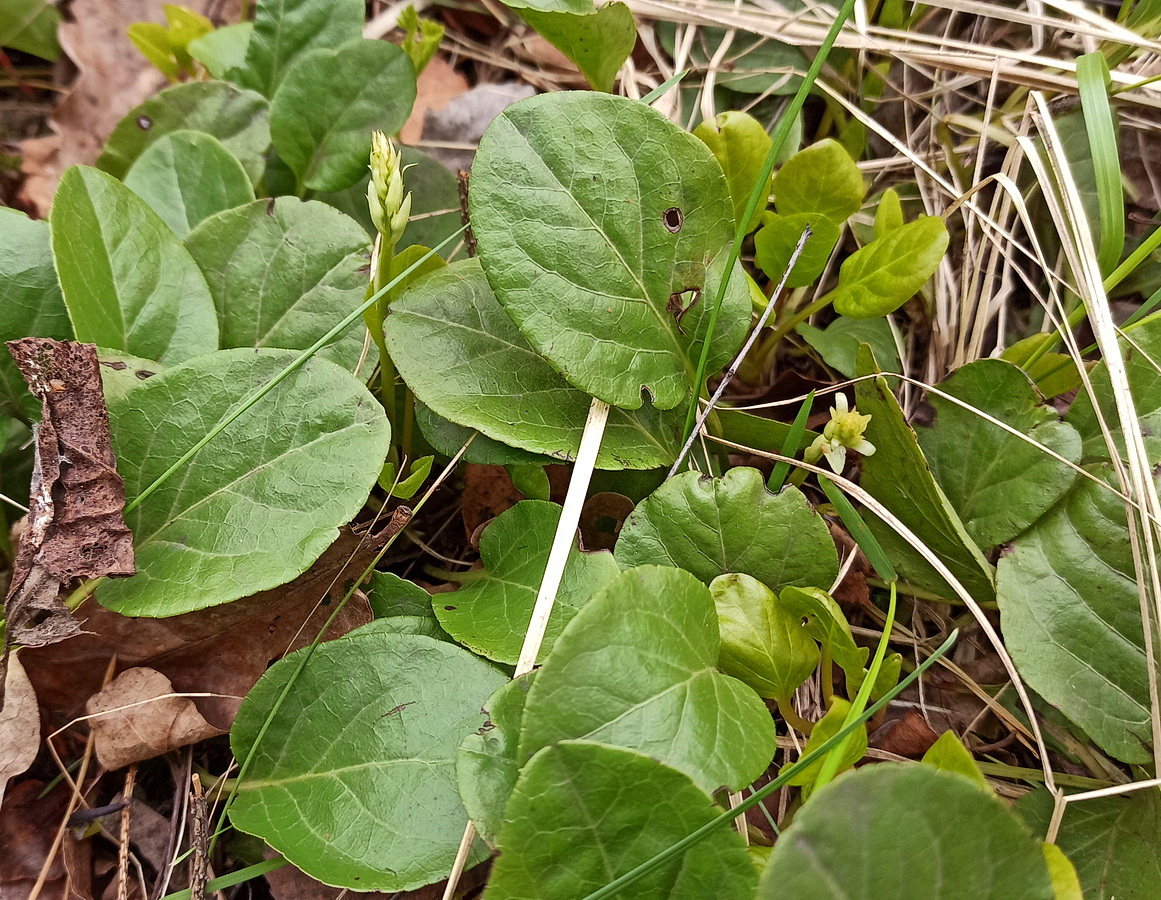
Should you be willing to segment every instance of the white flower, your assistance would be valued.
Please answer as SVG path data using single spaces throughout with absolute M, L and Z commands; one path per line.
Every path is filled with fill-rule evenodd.
M 841 474 L 845 466 L 847 449 L 851 449 L 865 456 L 871 456 L 877 448 L 865 438 L 865 430 L 871 419 L 871 415 L 860 415 L 856 409 L 849 409 L 846 396 L 839 392 L 835 398 L 835 406 L 830 409 L 831 417 L 824 427 L 823 432 L 807 449 L 804 458 L 806 462 L 813 463 L 824 457 L 834 472 Z

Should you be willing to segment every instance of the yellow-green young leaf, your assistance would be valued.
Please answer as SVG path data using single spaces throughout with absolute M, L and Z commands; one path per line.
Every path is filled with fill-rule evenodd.
M 187 51 L 189 43 L 209 33 L 215 29 L 213 23 L 203 15 L 189 8 L 175 4 L 164 4 L 164 11 L 168 23 L 171 43 L 174 48 L 183 52 Z
M 55 199 L 50 220 L 57 272 L 77 339 L 170 364 L 218 349 L 218 323 L 209 289 L 195 262 L 172 231 L 140 197 L 116 179 L 96 169 L 76 165 L 65 173 Z
M 518 659 L 560 516 L 560 506 L 543 501 L 527 500 L 516 504 L 486 526 L 479 542 L 485 572 L 453 593 L 442 594 L 433 605 L 441 625 L 458 641 L 474 651 L 498 662 L 513 663 Z M 570 551 L 559 593 L 550 618 L 540 656 L 547 655 L 560 632 L 592 596 L 620 572 L 609 551 L 583 552 L 574 546 Z
M 786 698 L 811 675 L 819 659 L 818 647 L 802 623 L 801 618 L 781 608 L 774 593 L 755 579 L 745 574 L 727 574 L 715 578 L 710 585 L 716 608 L 721 641 L 718 665 L 722 671 L 746 683 L 761 696 L 771 699 Z
M 504 814 L 498 841 L 499 855 L 486 888 L 489 900 L 555 900 L 582 898 L 659 853 L 715 818 L 721 809 L 686 776 L 639 752 L 585 741 L 565 741 L 543 749 L 522 770 Z M 740 836 L 731 828 L 718 828 L 681 854 L 674 856 L 633 884 L 630 895 L 637 900 L 752 900 L 758 878 Z
M 783 589 L 779 595 L 779 603 L 786 611 L 802 620 L 807 631 L 826 650 L 847 675 L 849 680 L 862 671 L 869 653 L 868 649 L 855 644 L 849 625 L 838 604 L 829 594 L 818 588 L 802 588 L 791 586 Z
M 379 479 L 380 487 L 390 492 L 391 496 L 404 500 L 411 499 L 429 476 L 435 457 L 429 455 L 413 461 L 410 465 L 407 476 L 396 481 L 395 464 L 391 463 L 386 464 Z
M 892 652 L 885 655 L 873 685 L 870 691 L 870 700 L 878 700 L 898 683 L 902 665 L 902 656 L 897 652 Z M 846 690 L 849 697 L 854 698 L 861 687 L 868 670 L 862 669 L 848 676 Z
M 243 65 L 247 47 L 253 30 L 253 22 L 243 22 L 222 27 L 190 41 L 187 49 L 190 55 L 204 66 L 214 78 L 223 79 L 229 70 Z
M 938 769 L 951 772 L 956 772 L 973 780 L 983 789 L 991 793 L 992 789 L 973 758 L 953 731 L 945 731 L 924 754 L 921 761 Z
M 669 567 L 643 566 L 621 573 L 585 604 L 562 632 L 538 672 L 526 702 L 518 755 L 523 764 L 543 747 L 568 739 L 591 740 L 636 749 L 688 774 L 703 790 L 716 790 L 724 785 L 735 791 L 752 782 L 770 763 L 776 742 L 773 719 L 757 694 L 743 683 L 716 670 L 720 647 L 714 602 L 708 588 L 686 572 Z
M 851 703 L 835 695 L 829 709 L 822 719 L 815 723 L 803 752 L 805 756 L 834 736 L 840 731 L 851 708 Z M 867 731 L 865 725 L 861 725 L 847 737 L 837 772 L 842 772 L 854 766 L 866 753 L 868 746 Z M 794 773 L 788 783 L 793 785 L 806 786 L 813 785 L 826 760 L 825 756 Z
M 718 114 L 715 118 L 704 121 L 692 132 L 709 147 L 725 174 L 734 207 L 735 221 L 740 221 L 770 149 L 771 139 L 760 123 L 747 113 L 732 110 Z M 763 188 L 764 199 L 759 203 L 745 229 L 747 233 L 755 229 L 768 202 L 772 175 Z
M 319 646 L 285 693 L 306 649 L 274 664 L 245 699 L 231 732 L 231 746 L 238 760 L 250 759 L 230 813 L 233 826 L 263 839 L 306 873 L 328 884 L 361 890 L 404 891 L 446 878 L 459 846 L 465 814 L 456 790 L 454 763 L 460 741 L 484 724 L 483 704 L 506 680 L 503 673 L 454 644 L 420 635 L 398 633 L 392 621 L 383 619 Z M 487 857 L 487 849 L 479 842 L 469 855 L 468 866 Z
M 865 185 L 856 163 L 837 141 L 826 139 L 798 152 L 783 165 L 775 177 L 772 185 L 776 208 L 779 214 L 819 213 L 840 225 L 860 208 L 866 192 Z
M 612 90 L 617 73 L 632 51 L 637 39 L 636 25 L 629 7 L 624 2 L 610 2 L 599 8 L 589 10 L 584 13 L 546 11 L 514 2 L 507 5 L 517 9 L 525 20 L 578 67 L 594 90 L 608 92 Z
M 1038 391 L 1046 398 L 1052 398 L 1079 387 L 1082 382 L 1075 360 L 1068 354 L 1056 352 L 1037 353 L 1044 344 L 1058 341 L 1057 335 L 1053 332 L 1044 332 L 1022 339 L 1004 350 L 1000 358 L 1019 366 L 1035 384 Z
M 421 74 L 436 52 L 445 32 L 445 28 L 442 24 L 430 19 L 420 19 L 413 5 L 408 7 L 399 15 L 398 26 L 406 32 L 402 45 L 403 49 L 412 60 L 417 77 Z
M 127 35 L 136 48 L 160 71 L 172 81 L 178 80 L 180 73 L 179 66 L 174 54 L 174 50 L 170 37 L 170 32 L 162 25 L 152 22 L 139 22 L 130 25 L 127 30 Z
M 812 233 L 787 280 L 787 287 L 794 288 L 812 284 L 822 273 L 841 234 L 841 227 L 822 213 L 797 213 L 784 215 L 779 213 L 767 212 L 761 216 L 762 226 L 754 236 L 755 262 L 775 285 L 780 281 L 805 228 L 810 226 Z
M 937 216 L 925 216 L 892 231 L 855 252 L 841 265 L 838 288 L 829 295 L 836 311 L 851 318 L 873 318 L 889 314 L 911 298 L 935 272 L 947 249 L 949 236 L 942 219 Z
M 1053 887 L 1040 843 L 999 798 L 986 794 L 962 776 L 912 764 L 879 763 L 845 775 L 816 792 L 778 839 L 758 893 L 758 900 L 884 900 L 1054 900 Z
M 1084 900 L 1077 872 L 1074 866 L 1059 847 L 1054 844 L 1044 843 L 1042 847 L 1052 881 L 1054 893 L 1054 900 Z
M 710 371 L 725 364 L 741 345 L 749 325 L 750 298 L 742 266 L 724 271 L 734 233 L 733 208 L 725 178 L 706 145 L 649 107 L 623 97 L 580 91 L 543 94 L 509 106 L 487 129 L 474 162 L 470 203 L 479 259 L 497 301 L 532 346 L 574 387 L 623 409 L 640 409 L 647 393 L 657 409 L 673 409 L 687 400 L 720 279 L 730 275 L 708 360 Z
M 881 238 L 904 225 L 904 220 L 901 202 L 897 191 L 893 188 L 889 188 L 883 193 L 876 211 L 874 225 L 874 233 L 876 238 Z

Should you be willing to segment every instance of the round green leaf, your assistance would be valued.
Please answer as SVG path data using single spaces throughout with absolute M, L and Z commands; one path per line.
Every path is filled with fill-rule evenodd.
M 553 900 L 584 897 L 662 851 L 716 817 L 720 809 L 685 776 L 637 752 L 584 741 L 568 741 L 546 748 L 535 756 L 522 771 L 505 814 L 499 837 L 500 855 L 492 871 L 487 892 L 489 900 Z M 731 828 L 718 828 L 682 854 L 678 854 L 631 886 L 633 900 L 752 900 L 757 876 L 740 836 Z
M 1120 796 L 1098 798 L 1068 804 L 1055 843 L 1076 867 L 1085 900 L 1152 900 L 1161 881 L 1161 857 L 1156 850 L 1161 844 L 1161 804 L 1156 790 L 1147 789 Z M 1046 834 L 1052 815 L 1055 800 L 1047 789 L 1039 788 L 1022 797 L 1015 808 L 1037 834 Z
M 830 219 L 837 227 L 861 208 L 866 190 L 860 171 L 854 161 L 841 144 L 832 139 L 826 139 L 801 150 L 789 159 L 779 170 L 773 181 L 772 189 L 778 214 L 785 215 L 816 213 Z
M 164 135 L 180 130 L 200 131 L 215 137 L 239 160 L 252 182 L 257 183 L 265 167 L 265 154 L 270 144 L 269 111 L 267 101 L 260 95 L 221 81 L 198 82 L 194 81 L 168 88 L 135 108 L 116 126 L 96 164 L 101 169 L 121 179 L 145 149 Z
M 1014 541 L 1011 551 L 1000 560 L 997 590 L 1004 636 L 1013 659 L 1028 685 L 1082 728 L 1104 750 L 1124 762 L 1144 763 L 1152 759 L 1148 672 L 1137 582 L 1123 500 L 1087 478 L 1078 478 L 1070 494 Z M 1113 484 L 1115 480 L 1107 465 L 1092 467 L 1093 473 Z
M 771 145 L 771 139 L 761 124 L 747 113 L 730 110 L 702 122 L 692 133 L 708 146 L 720 165 L 727 180 L 735 213 L 735 221 L 740 221 L 763 167 Z M 760 202 L 746 228 L 747 233 L 756 227 L 767 202 Z M 767 201 L 770 193 L 769 178 L 764 188 Z
M 841 228 L 822 213 L 797 213 L 785 215 L 767 212 L 762 217 L 763 227 L 754 235 L 755 260 L 764 273 L 776 284 L 780 281 L 805 228 L 810 226 L 812 233 L 787 280 L 787 287 L 794 288 L 812 284 L 817 280 L 825 268 L 841 234 Z
M 622 528 L 614 555 L 623 569 L 648 563 L 663 563 L 687 570 L 707 584 L 721 574 L 738 573 L 748 574 L 776 592 L 788 585 L 829 588 L 838 573 L 837 553 L 826 525 L 798 489 L 789 486 L 775 496 L 766 491 L 762 474 L 754 468 L 736 467 L 720 478 L 706 478 L 689 471 L 668 480 L 634 510 Z
M 489 698 L 484 707 L 488 720 L 479 730 L 465 738 L 456 755 L 456 772 L 459 794 L 471 820 L 482 838 L 491 846 L 495 846 L 506 805 L 516 783 L 520 768 L 517 758 L 517 748 L 526 694 L 535 676 L 533 672 L 508 682 Z
M 418 616 L 434 619 L 432 607 L 432 596 L 423 588 L 392 573 L 375 571 L 370 578 L 370 587 L 366 590 L 369 603 L 376 618 L 384 618 L 406 616 Z
M 712 792 L 724 785 L 738 791 L 758 777 L 771 760 L 776 745 L 772 716 L 752 689 L 716 669 L 720 647 L 714 603 L 708 589 L 685 571 L 668 567 L 642 566 L 620 574 L 583 607 L 562 633 L 538 673 L 526 703 L 518 754 L 522 763 L 547 744 L 574 738 L 599 741 L 640 750 L 689 775 L 702 788 Z
M 811 675 L 819 661 L 819 649 L 804 626 L 801 618 L 782 608 L 773 592 L 754 578 L 743 574 L 729 574 L 716 577 L 709 586 L 717 611 L 721 643 L 718 668 L 751 686 L 760 696 L 773 699 L 787 698 Z
M 634 48 L 637 38 L 637 31 L 632 13 L 627 5 L 621 2 L 609 2 L 593 10 L 591 0 L 585 13 L 571 12 L 541 11 L 529 5 L 520 9 L 521 16 L 541 35 L 573 62 L 584 75 L 595 91 L 611 92 L 618 72 Z
M 130 578 L 105 580 L 96 591 L 101 603 L 125 615 L 167 616 L 228 602 L 287 582 L 306 570 L 337 537 L 339 528 L 360 510 L 381 469 L 389 446 L 390 426 L 382 410 L 360 382 L 334 364 L 315 358 L 298 368 L 125 517 L 133 532 L 138 573 Z M 138 495 L 246 397 L 275 377 L 298 356 L 293 352 L 237 349 L 208 354 L 162 372 L 108 405 L 113 444 L 129 501 Z
M 147 202 L 178 237 L 183 238 L 204 219 L 216 213 L 254 200 L 254 192 L 248 176 L 238 160 L 214 137 L 200 132 L 182 130 L 166 134 L 149 146 L 133 164 L 123 180 L 125 184 Z
M 226 211 L 206 220 L 188 237 L 186 245 L 207 279 L 217 310 L 222 348 L 269 347 L 305 350 L 365 301 L 369 245 L 366 234 L 353 220 L 325 204 L 288 197 L 272 199 L 260 200 Z M 320 355 L 347 368 L 353 368 L 362 353 L 364 327 L 359 321 L 321 350 Z
M 485 571 L 453 593 L 439 595 L 433 606 L 440 624 L 460 643 L 486 657 L 504 663 L 516 663 L 527 630 L 560 515 L 560 506 L 543 501 L 529 500 L 518 503 L 488 524 L 480 537 L 480 552 Z M 603 585 L 621 572 L 608 551 L 585 553 L 573 544 L 540 654 L 546 655 L 559 634 L 576 613 Z
M 415 99 L 416 80 L 412 61 L 399 46 L 384 41 L 359 39 L 336 49 L 319 49 L 304 55 L 288 70 L 271 103 L 271 135 L 278 154 L 297 176 L 300 185 L 310 190 L 339 191 L 358 181 L 367 168 L 373 129 L 392 134 L 399 130 L 409 115 Z
M 76 165 L 64 174 L 54 202 L 51 217 L 52 241 L 58 275 L 77 339 L 170 364 L 218 349 L 218 324 L 209 290 L 196 264 L 171 230 L 140 197 L 116 179 L 96 169 Z
M 419 400 L 445 419 L 477 430 L 494 440 L 560 459 L 571 460 L 576 454 L 592 397 L 566 383 L 547 361 L 536 353 L 498 304 L 476 259 L 453 264 L 423 279 L 390 304 L 384 326 L 387 345 L 397 369 Z M 612 408 L 597 462 L 599 468 L 651 468 L 671 464 L 680 445 L 681 414 L 658 411 L 648 404 L 635 412 Z
M 849 379 L 855 377 L 858 346 L 864 343 L 869 344 L 882 370 L 886 372 L 903 372 L 895 339 L 895 330 L 887 318 L 861 319 L 852 319 L 839 316 L 824 329 L 817 328 L 806 322 L 799 324 L 795 330 L 813 348 L 820 354 L 825 363 Z
M 949 236 L 942 219 L 937 216 L 925 216 L 892 231 L 863 247 L 846 259 L 840 269 L 839 285 L 830 295 L 836 312 L 851 318 L 875 318 L 892 312 L 912 297 L 934 273 L 948 248 Z
M 244 65 L 230 73 L 230 79 L 272 98 L 291 65 L 310 51 L 321 49 L 333 49 L 360 38 L 366 10 L 362 0 L 265 0 L 256 5 L 252 33 L 246 47 Z
M 0 207 L 0 409 L 27 421 L 40 417 L 40 401 L 32 395 L 3 344 L 7 341 L 30 336 L 67 339 L 72 337 L 72 329 L 54 268 L 48 223 L 31 219 L 16 210 Z
M 994 547 L 1017 536 L 1055 504 L 1069 489 L 1077 476 L 1069 466 L 970 411 L 933 393 L 928 398 L 936 413 L 932 427 L 917 429 L 919 442 L 937 481 L 963 522 L 968 533 L 980 547 Z M 1081 438 L 1073 427 L 1060 421 L 1055 411 L 1043 404 L 1026 375 L 1013 365 L 997 359 L 982 359 L 960 368 L 939 387 L 942 391 L 995 418 L 1075 463 L 1081 459 Z
M 506 680 L 503 674 L 461 648 L 425 636 L 391 633 L 378 621 L 318 647 L 284 698 L 283 690 L 297 668 L 302 650 L 273 665 L 244 700 L 230 735 L 235 757 L 251 761 L 231 809 L 231 821 L 240 830 L 259 836 L 309 875 L 327 884 L 359 890 L 401 891 L 446 878 L 462 835 L 465 813 L 455 789 L 454 757 L 461 740 L 483 724 L 482 703 Z M 483 859 L 487 852 L 479 843 L 469 858 L 469 866 Z M 268 729 L 256 745 L 261 727 L 273 713 Z
M 922 766 L 883 763 L 845 775 L 817 792 L 778 839 L 758 892 L 759 900 L 839 900 L 881 900 L 888 897 L 900 900 L 1053 900 L 1053 887 L 1040 845 L 1001 801 L 983 791 L 967 777 Z
M 571 384 L 617 407 L 640 408 L 644 389 L 658 409 L 670 409 L 688 399 L 704 332 L 733 237 L 733 207 L 722 172 L 706 145 L 645 105 L 623 98 L 584 91 L 540 95 L 510 106 L 487 128 L 474 161 L 470 204 L 481 263 L 497 299 L 528 340 Z M 711 371 L 724 365 L 740 345 L 749 325 L 750 297 L 743 272 L 737 265 L 725 296 L 708 364 Z

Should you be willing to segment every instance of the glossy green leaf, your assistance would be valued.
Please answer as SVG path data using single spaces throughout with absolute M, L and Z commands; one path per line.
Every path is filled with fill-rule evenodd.
M 915 434 L 905 420 L 902 411 L 884 379 L 876 378 L 858 382 L 856 386 L 857 407 L 860 413 L 872 415 L 865 434 L 877 449 L 874 455 L 862 459 L 861 485 L 925 543 L 943 562 L 975 599 L 989 601 L 994 598 L 994 570 L 970 536 L 950 503 L 932 476 Z M 869 515 L 867 524 L 903 577 L 922 587 L 948 597 L 955 595 L 939 574 L 900 536 L 876 516 Z M 860 375 L 877 371 L 873 356 L 864 348 L 859 351 L 858 371 Z
M 39 418 L 41 403 L 29 390 L 3 343 L 29 336 L 67 339 L 72 337 L 72 331 L 54 267 L 48 223 L 31 219 L 16 210 L 0 207 L 0 410 L 26 421 Z
M 515 489 L 528 499 L 547 501 L 551 500 L 551 487 L 547 472 L 544 465 L 513 465 L 506 468 Z
M 247 45 L 244 65 L 230 74 L 231 79 L 272 99 L 291 65 L 305 54 L 318 49 L 333 49 L 360 38 L 364 22 L 365 10 L 362 0 L 263 0 L 256 5 L 252 35 Z
M 1058 338 L 1055 332 L 1040 332 L 1013 344 L 1004 350 L 1000 357 L 1020 367 L 1036 385 L 1038 391 L 1048 399 L 1078 388 L 1082 384 L 1075 360 L 1067 354 L 1056 352 L 1040 352 L 1044 344 L 1055 344 Z
M 1150 464 L 1161 462 L 1161 372 L 1157 371 L 1161 358 L 1161 313 L 1156 313 L 1144 319 L 1120 340 L 1120 344 L 1134 404 Z M 1082 389 L 1069 411 L 1067 420 L 1082 435 L 1085 462 L 1109 459 L 1110 453 L 1088 394 Z M 1090 374 L 1090 381 L 1097 396 L 1103 417 L 1110 430 L 1121 457 L 1125 458 L 1124 439 L 1112 393 L 1112 388 L 1106 365 L 1102 362 L 1096 365 Z
M 520 768 L 517 758 L 517 749 L 526 695 L 535 676 L 534 672 L 508 682 L 492 695 L 484 706 L 488 721 L 476 732 L 466 737 L 457 752 L 455 767 L 459 794 L 471 820 L 481 837 L 491 846 L 495 846 L 508 800 L 516 783 Z
M 862 176 L 855 162 L 841 145 L 833 139 L 826 139 L 801 150 L 792 157 L 779 169 L 772 186 L 776 209 L 782 215 L 819 213 L 839 225 L 861 208 L 866 191 Z
M 541 750 L 522 771 L 506 811 L 499 836 L 500 855 L 493 869 L 487 891 L 488 900 L 552 900 L 582 898 L 660 852 L 714 818 L 720 809 L 684 775 L 640 753 L 585 741 L 567 741 Z M 732 829 L 720 828 L 632 885 L 634 900 L 752 900 L 757 878 L 740 836 Z
M 817 792 L 780 836 L 758 892 L 759 900 L 836 900 L 881 900 L 887 896 L 901 900 L 1053 900 L 1053 888 L 1039 843 L 1000 800 L 985 793 L 965 777 L 921 766 L 886 763 L 869 766 L 844 776 Z
M 1026 683 L 1078 725 L 1107 752 L 1125 762 L 1144 763 L 1151 759 L 1150 703 L 1141 610 L 1123 500 L 1097 483 L 1081 477 L 1068 495 L 1019 538 L 999 563 L 998 598 L 1006 644 Z M 1089 467 L 1099 478 L 1116 483 L 1106 464 Z
M 711 792 L 724 785 L 738 791 L 759 776 L 771 760 L 775 747 L 775 728 L 769 712 L 753 689 L 716 670 L 720 647 L 714 603 L 708 588 L 684 571 L 662 566 L 642 566 L 620 574 L 591 599 L 562 632 L 541 668 L 527 698 L 518 754 L 522 764 L 541 748 L 568 738 L 594 740 L 639 750 L 689 775 L 702 788 Z
M 332 363 L 314 357 L 296 370 L 125 517 L 133 532 L 138 573 L 130 578 L 105 580 L 96 591 L 99 601 L 124 615 L 167 616 L 228 602 L 287 582 L 303 572 L 338 537 L 338 529 L 360 510 L 384 462 L 391 430 L 383 411 L 360 382 Z M 298 355 L 289 351 L 237 349 L 208 354 L 166 370 L 108 405 L 114 448 L 130 502 L 247 396 L 274 378 Z
M 636 44 L 637 32 L 634 18 L 628 6 L 622 2 L 611 2 L 581 14 L 570 12 L 544 11 L 510 1 L 507 5 L 518 9 L 522 17 L 542 36 L 576 65 L 594 90 L 608 92 L 612 91 L 617 74 Z
M 254 200 L 254 192 L 249 177 L 237 159 L 215 138 L 205 133 L 183 130 L 166 134 L 146 149 L 133 164 L 123 180 L 124 184 L 145 200 L 178 237 L 184 239 L 194 227 L 211 215 Z
M 832 699 L 832 706 L 819 721 L 815 723 L 802 754 L 807 755 L 835 736 L 843 727 L 852 705 L 849 701 L 835 695 Z M 853 767 L 866 753 L 869 745 L 866 726 L 860 726 L 850 735 L 842 746 L 842 752 L 837 771 L 841 773 Z M 814 785 L 826 761 L 825 756 L 797 771 L 789 780 L 788 784 L 808 787 Z M 838 752 L 836 747 L 831 753 Z
M 498 301 L 532 345 L 573 385 L 617 407 L 639 409 L 646 390 L 658 409 L 671 409 L 688 399 L 709 312 L 733 237 L 733 208 L 722 172 L 706 145 L 643 104 L 623 98 L 582 91 L 539 95 L 508 107 L 487 129 L 474 161 L 470 205 L 480 261 Z M 750 299 L 740 265 L 729 282 L 708 363 L 710 371 L 724 365 L 741 344 L 749 323 Z
M 427 637 L 390 633 L 390 622 L 376 622 L 319 646 L 286 694 L 257 746 L 258 734 L 298 666 L 302 650 L 273 665 L 243 702 L 230 736 L 234 755 L 251 762 L 230 812 L 234 827 L 263 839 L 309 875 L 328 884 L 360 890 L 404 891 L 447 877 L 462 834 L 465 814 L 456 792 L 454 762 L 459 743 L 483 723 L 482 703 L 506 680 L 503 674 L 457 646 Z M 480 843 L 469 856 L 469 866 L 486 857 L 486 851 Z
M 432 596 L 423 588 L 392 573 L 375 571 L 371 576 L 369 588 L 365 588 L 372 611 L 376 618 L 385 618 L 403 616 L 419 616 L 435 619 L 432 607 Z
M 747 113 L 729 110 L 703 122 L 692 132 L 709 147 L 725 174 L 735 212 L 735 221 L 740 221 L 765 162 L 771 146 L 771 139 L 761 124 Z M 766 203 L 759 203 L 752 218 L 745 229 L 747 233 L 755 229 Z M 764 191 L 768 199 L 772 177 L 768 178 Z
M 781 591 L 778 599 L 781 607 L 802 621 L 806 630 L 831 656 L 847 675 L 849 680 L 857 673 L 863 672 L 869 650 L 855 644 L 849 625 L 838 604 L 829 594 L 819 588 L 803 588 L 788 586 Z
M 200 62 L 214 78 L 223 79 L 230 70 L 243 65 L 248 46 L 253 30 L 253 22 L 242 22 L 219 28 L 190 42 L 188 46 L 188 51 L 192 57 Z
M 892 326 L 886 318 L 862 319 L 852 319 L 840 316 L 822 330 L 804 322 L 796 327 L 796 332 L 821 355 L 825 363 L 849 379 L 855 377 L 857 352 L 860 344 L 865 343 L 870 345 L 883 371 L 899 373 L 903 371 Z
M 942 219 L 937 216 L 924 216 L 895 230 L 865 246 L 846 259 L 840 270 L 839 285 L 830 295 L 835 309 L 842 315 L 854 318 L 875 318 L 891 313 L 912 297 L 934 273 L 948 248 L 949 236 Z
M 441 624 L 455 639 L 475 652 L 499 662 L 516 663 L 521 650 L 560 515 L 560 506 L 543 501 L 524 500 L 503 513 L 486 526 L 480 538 L 480 554 L 485 568 L 482 577 L 471 580 L 454 593 L 440 594 L 433 607 Z M 541 658 L 548 653 L 561 631 L 590 598 L 621 571 L 608 551 L 586 553 L 572 547 L 541 650 Z
M 924 754 L 921 761 L 940 770 L 958 773 L 974 781 L 984 790 L 990 793 L 992 789 L 970 753 L 953 731 L 944 731 Z
M 253 182 L 257 183 L 265 169 L 265 156 L 270 144 L 269 111 L 266 100 L 260 95 L 221 81 L 182 83 L 165 90 L 136 107 L 118 124 L 97 161 L 96 166 L 118 178 L 123 178 L 145 149 L 164 135 L 181 130 L 200 131 L 217 138 L 240 162 Z
M 1156 790 L 1146 789 L 1123 795 L 1081 801 L 1068 804 L 1055 843 L 1075 866 L 1085 900 L 1150 900 L 1161 882 L 1161 856 L 1157 853 L 1161 843 L 1161 807 Z M 1039 787 L 1019 800 L 1015 808 L 1036 834 L 1045 835 L 1051 818 L 1054 804 L 1051 793 Z
M 210 293 L 200 270 L 173 232 L 142 199 L 120 182 L 95 168 L 76 166 L 64 173 L 51 213 L 52 244 L 61 287 L 77 339 L 172 364 L 218 348 L 218 326 Z
M 429 455 L 411 461 L 406 476 L 396 476 L 394 463 L 387 463 L 379 479 L 379 485 L 390 492 L 390 496 L 409 501 L 419 490 L 426 481 L 430 474 L 435 456 Z
M 826 525 L 797 488 L 788 487 L 776 496 L 767 492 L 759 470 L 737 466 L 720 478 L 705 478 L 692 471 L 671 478 L 637 507 L 624 524 L 615 550 L 617 561 L 624 568 L 651 563 L 663 563 L 685 569 L 707 584 L 720 575 L 730 573 L 748 574 L 776 592 L 788 585 L 830 587 L 838 571 L 837 553 Z
M 57 27 L 63 18 L 55 6 L 45 0 L 6 0 L 0 7 L 0 46 L 11 48 L 52 61 L 59 58 L 61 50 L 57 35 Z
M 172 82 L 177 81 L 180 76 L 180 68 L 175 60 L 168 28 L 156 22 L 136 22 L 127 27 L 127 36 L 136 49 L 154 66 Z
M 288 70 L 271 103 L 270 126 L 275 150 L 296 176 L 301 187 L 312 190 L 339 191 L 357 182 L 367 170 L 372 130 L 395 134 L 407 119 L 415 99 L 416 83 L 412 62 L 398 46 L 388 42 L 359 39 L 336 49 L 318 49 L 304 55 Z
M 392 302 L 384 326 L 387 346 L 400 374 L 419 400 L 441 416 L 502 442 L 559 459 L 574 458 L 592 397 L 566 383 L 549 363 L 533 350 L 496 301 L 477 260 L 465 260 L 430 275 Z M 634 412 L 612 409 L 597 463 L 602 468 L 651 468 L 672 463 L 680 444 L 681 417 L 679 413 L 662 413 L 648 406 Z
M 755 261 L 772 282 L 779 283 L 806 227 L 810 227 L 812 233 L 787 280 L 786 287 L 795 288 L 812 284 L 819 278 L 826 266 L 841 234 L 840 227 L 821 213 L 798 213 L 786 215 L 769 212 L 762 215 L 762 226 L 754 236 Z
M 369 247 L 366 235 L 354 221 L 324 204 L 287 197 L 257 201 L 226 211 L 203 222 L 187 239 L 186 246 L 204 273 L 217 308 L 221 347 L 270 347 L 305 350 L 365 301 Z M 352 370 L 361 355 L 364 331 L 362 323 L 356 323 L 319 352 L 321 356 Z
M 818 663 L 819 650 L 800 618 L 781 606 L 772 591 L 752 577 L 742 574 L 729 574 L 716 577 L 709 586 L 716 608 L 721 644 L 718 666 L 725 673 L 741 680 L 763 697 L 772 699 L 787 698 L 811 675 Z
M 1069 466 L 972 412 L 934 393 L 927 398 L 936 412 L 932 426 L 918 429 L 918 440 L 935 478 L 960 517 L 968 533 L 979 547 L 994 547 L 1017 536 L 1055 504 L 1069 489 L 1077 476 Z M 1082 440 L 1073 427 L 1060 421 L 1056 411 L 1044 404 L 1025 375 L 1018 368 L 1002 360 L 983 359 L 962 367 L 939 386 L 940 390 L 1003 422 L 1072 462 L 1080 461 Z

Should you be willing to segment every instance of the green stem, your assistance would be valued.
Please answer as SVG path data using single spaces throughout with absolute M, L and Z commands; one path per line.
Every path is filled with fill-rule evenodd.
M 767 346 L 775 347 L 792 331 L 800 324 L 816 313 L 830 305 L 832 295 L 828 293 L 802 309 L 792 314 L 782 322 L 777 324 L 772 334 L 767 340 Z
M 808 736 L 813 731 L 814 723 L 804 719 L 794 709 L 790 697 L 784 697 L 776 700 L 779 712 L 787 723 L 796 730 Z

